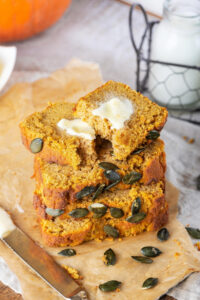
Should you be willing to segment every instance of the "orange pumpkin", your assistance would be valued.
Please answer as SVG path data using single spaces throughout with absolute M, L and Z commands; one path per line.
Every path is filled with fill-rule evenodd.
M 30 37 L 44 30 L 50 26 L 58 20 L 63 14 L 66 9 L 72 0 L 10 0 L 0 0 L 0 42 L 6 42 L 20 40 Z

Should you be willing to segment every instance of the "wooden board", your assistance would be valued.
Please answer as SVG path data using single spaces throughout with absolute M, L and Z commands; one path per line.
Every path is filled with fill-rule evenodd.
M 15 293 L 12 289 L 7 286 L 5 286 L 1 281 L 0 284 L 0 300 L 23 300 L 22 295 Z

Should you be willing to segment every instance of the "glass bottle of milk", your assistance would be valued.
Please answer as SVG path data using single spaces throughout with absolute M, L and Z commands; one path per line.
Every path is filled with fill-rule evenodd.
M 154 60 L 185 65 L 200 67 L 200 0 L 165 0 L 162 21 L 154 28 L 152 40 L 151 59 Z M 174 108 L 184 108 L 199 101 L 200 101 L 200 71 L 186 68 L 151 63 L 149 76 L 148 87 L 152 97 L 162 104 Z

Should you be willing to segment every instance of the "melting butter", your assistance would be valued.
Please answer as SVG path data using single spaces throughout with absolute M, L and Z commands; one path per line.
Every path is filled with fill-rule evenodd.
M 16 227 L 12 221 L 11 217 L 10 216 L 6 211 L 1 208 L 0 209 L 0 238 L 3 238 L 9 235 L 9 233 L 13 231 Z
M 90 140 L 96 139 L 95 138 L 95 132 L 93 128 L 88 124 L 79 119 L 69 120 L 65 119 L 61 119 L 57 124 L 58 128 L 62 130 L 66 131 L 67 134 L 84 138 Z
M 102 119 L 106 118 L 105 119 L 109 120 L 112 125 L 111 129 L 120 129 L 124 127 L 124 122 L 128 120 L 133 113 L 134 111 L 132 103 L 127 99 L 120 99 L 116 97 L 113 98 L 106 102 L 101 104 L 98 108 L 92 111 L 93 115 L 101 117 Z

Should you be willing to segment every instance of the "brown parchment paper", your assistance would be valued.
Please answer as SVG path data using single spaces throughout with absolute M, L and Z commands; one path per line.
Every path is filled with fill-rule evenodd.
M 163 243 L 157 240 L 155 232 L 142 234 L 135 237 L 115 241 L 93 242 L 83 244 L 76 247 L 77 255 L 70 258 L 64 258 L 57 255 L 61 248 L 48 248 L 43 245 L 40 236 L 35 213 L 32 207 L 32 196 L 34 188 L 34 181 L 30 178 L 33 172 L 33 156 L 25 149 L 21 143 L 18 124 L 25 116 L 34 111 L 42 109 L 48 102 L 65 101 L 75 102 L 79 97 L 94 89 L 102 83 L 101 74 L 96 64 L 82 62 L 74 59 L 64 69 L 51 74 L 49 78 L 42 79 L 32 83 L 21 83 L 14 86 L 4 95 L 0 99 L 0 180 L 1 184 L 0 193 L 0 205 L 11 212 L 16 224 L 49 252 L 60 264 L 76 268 L 83 277 L 81 283 L 87 291 L 91 300 L 111 299 L 122 300 L 136 299 L 145 300 L 157 299 L 171 288 L 181 281 L 191 273 L 200 270 L 200 257 L 183 226 L 176 218 L 177 208 L 178 190 L 167 182 L 166 195 L 170 209 L 170 219 L 167 227 L 170 232 L 170 239 Z M 25 300 L 34 300 L 39 298 L 45 300 L 54 299 L 52 300 L 63 299 L 24 264 L 20 260 L 13 252 L 0 241 L 0 254 L 19 278 Z M 140 248 L 149 245 L 156 246 L 164 253 L 156 258 L 153 264 L 149 265 L 139 264 L 131 259 L 130 255 L 140 255 Z M 120 280 L 122 284 L 120 292 L 106 294 L 99 291 L 98 285 L 108 280 Z M 106 267 L 102 261 L 102 255 L 110 246 L 117 253 L 117 262 L 115 266 Z M 159 277 L 159 283 L 153 290 L 141 290 L 141 286 L 146 277 Z

